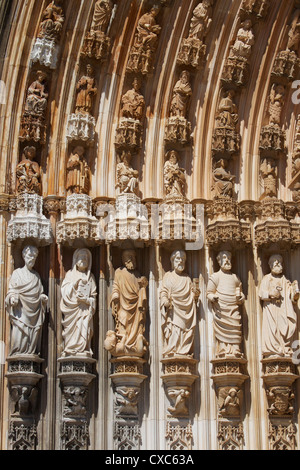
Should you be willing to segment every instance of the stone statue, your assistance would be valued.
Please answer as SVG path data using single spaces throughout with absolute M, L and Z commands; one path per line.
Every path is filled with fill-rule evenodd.
M 171 256 L 172 271 L 168 272 L 163 278 L 160 296 L 160 303 L 162 315 L 162 327 L 164 342 L 163 355 L 165 358 L 176 357 L 193 357 L 194 338 L 196 323 L 197 307 L 197 303 L 200 293 L 188 275 L 184 273 L 186 261 L 186 253 L 183 251 L 174 251 Z
M 209 280 L 207 288 L 207 296 L 212 305 L 214 317 L 214 330 L 216 342 L 216 358 L 227 357 L 233 357 L 238 358 L 244 356 L 241 350 L 242 336 L 242 322 L 240 310 L 240 306 L 245 302 L 245 297 L 242 291 L 242 287 L 241 282 L 237 276 L 231 272 L 232 266 L 232 256 L 230 252 L 226 251 L 222 251 L 217 255 L 217 260 L 221 269 L 212 275 Z
M 226 390 L 222 390 L 221 397 L 219 398 L 223 398 L 223 402 L 220 408 L 219 412 L 221 416 L 226 417 L 240 416 L 240 404 L 239 393 L 238 389 L 237 389 L 233 387 L 227 391 Z
M 37 75 L 37 79 L 28 88 L 25 106 L 25 114 L 30 116 L 34 118 L 44 119 L 48 101 L 48 94 L 46 81 L 48 76 L 42 71 L 38 71 L 36 75 Z
M 263 180 L 264 190 L 264 196 L 269 197 L 277 197 L 277 186 L 278 170 L 275 159 L 267 158 L 262 161 L 260 169 L 261 175 Z
M 273 84 L 270 92 L 268 108 L 269 122 L 270 125 L 280 126 L 281 122 L 281 115 L 284 104 L 284 99 L 286 90 L 284 86 L 280 84 Z
M 41 169 L 38 163 L 34 160 L 36 156 L 36 148 L 33 146 L 28 146 L 24 149 L 21 162 L 17 166 L 16 170 L 17 182 L 17 194 L 28 193 L 34 193 L 40 195 L 41 193 Z
M 186 117 L 189 100 L 192 93 L 192 89 L 190 83 L 190 73 L 185 70 L 181 73 L 180 78 L 174 86 L 170 109 L 170 115 L 171 117 L 175 116 Z
M 95 279 L 91 272 L 92 260 L 92 256 L 89 250 L 84 248 L 75 250 L 73 257 L 72 269 L 66 275 L 61 288 L 61 302 L 60 306 L 63 317 L 62 324 L 63 328 L 64 350 L 62 356 L 92 356 L 91 346 L 91 342 L 93 331 L 93 318 L 96 308 L 97 289 Z
M 140 392 L 140 389 L 136 387 L 116 387 L 116 399 L 117 415 L 134 416 L 138 415 L 138 400 Z
M 68 161 L 67 166 L 67 176 L 66 187 L 68 195 L 75 194 L 89 194 L 90 188 L 90 170 L 88 165 L 84 158 L 84 154 L 85 150 L 83 146 L 77 146 L 73 151 Z
M 149 49 L 154 52 L 158 39 L 158 35 L 161 31 L 161 27 L 156 23 L 156 18 L 160 10 L 159 6 L 153 6 L 150 11 L 142 16 L 138 22 L 137 31 L 134 43 L 134 47 L 138 48 L 141 47 L 144 49 Z
M 235 94 L 234 90 L 230 90 L 226 92 L 226 96 L 221 99 L 217 115 L 217 128 L 225 128 L 236 129 L 237 123 L 238 122 L 237 107 L 233 100 Z
M 226 169 L 228 162 L 224 159 L 220 159 L 216 164 L 213 173 L 213 179 L 214 183 L 213 186 L 214 194 L 216 198 L 225 197 L 232 197 L 233 195 L 235 176 L 230 174 Z
M 105 33 L 109 24 L 113 8 L 113 4 L 111 0 L 98 0 L 95 5 L 94 10 L 93 18 L 91 28 L 91 33 Z
M 167 160 L 164 167 L 164 181 L 166 192 L 168 196 L 175 196 L 184 197 L 185 193 L 186 181 L 185 170 L 179 167 L 178 163 L 179 157 L 178 153 L 173 150 L 167 153 Z
M 84 418 L 86 414 L 87 391 L 88 390 L 84 387 L 69 386 L 71 387 L 65 387 L 63 391 L 63 396 L 65 402 L 63 412 L 64 416 L 69 418 L 74 417 Z
M 287 50 L 291 52 L 293 52 L 292 51 L 298 55 L 299 46 L 300 40 L 300 10 L 296 10 L 292 23 L 291 27 L 288 34 L 288 39 Z
M 116 188 L 119 194 L 135 193 L 138 183 L 138 171 L 134 170 L 130 165 L 131 160 L 132 156 L 130 152 L 123 151 L 120 157 L 121 161 L 117 164 L 117 181 Z
M 237 37 L 233 46 L 231 47 L 229 57 L 239 59 L 249 59 L 252 49 L 253 44 L 254 46 L 255 40 L 254 35 L 252 31 L 252 21 L 248 19 L 241 24 L 241 28 L 238 30 Z
M 269 262 L 271 273 L 265 276 L 261 283 L 259 295 L 263 303 L 262 347 L 262 352 L 264 357 L 275 356 L 291 357 L 293 353 L 291 346 L 293 336 L 296 330 L 297 316 L 293 305 L 299 298 L 299 288 L 296 280 L 293 284 L 283 275 L 283 259 L 281 255 L 276 254 L 270 257 Z
M 202 3 L 199 3 L 194 10 L 190 26 L 189 37 L 201 40 L 202 41 L 207 34 L 211 26 L 212 20 L 212 10 L 213 0 L 203 0 Z
M 145 354 L 147 343 L 144 337 L 145 325 L 145 317 L 147 306 L 147 298 L 146 289 L 148 285 L 148 281 L 145 277 L 141 277 L 136 268 L 136 254 L 134 250 L 125 250 L 122 255 L 123 267 L 116 270 L 111 300 L 111 303 L 116 324 L 115 332 L 109 331 L 105 342 L 106 349 L 110 351 L 113 356 L 124 356 L 141 357 Z
M 51 41 L 53 40 L 57 42 L 59 40 L 61 33 L 64 21 L 64 15 L 63 10 L 61 5 L 63 0 L 53 0 L 46 8 L 43 13 L 39 30 L 38 38 L 42 39 L 46 39 Z
M 169 389 L 167 393 L 168 393 L 168 397 L 173 401 L 173 403 L 169 408 L 168 406 L 168 411 L 173 415 L 171 416 L 178 417 L 186 416 L 190 413 L 189 412 L 187 405 L 187 400 L 190 396 L 190 391 L 185 388 L 180 388 L 176 389 Z
M 14 270 L 9 283 L 9 289 L 5 301 L 7 312 L 8 312 L 12 328 L 11 333 L 10 355 L 31 355 L 40 354 L 41 350 L 41 341 L 42 327 L 44 322 L 46 306 L 49 298 L 45 295 L 39 274 L 33 270 L 39 252 L 37 248 L 33 246 L 26 246 L 22 252 L 22 256 L 25 263 L 25 267 Z
M 121 117 L 123 117 L 140 121 L 143 118 L 145 109 L 145 101 L 143 96 L 139 92 L 141 88 L 141 80 L 136 76 L 133 81 L 133 88 L 126 93 L 122 98 L 121 105 Z
M 94 71 L 92 66 L 89 63 L 86 68 L 86 75 L 83 75 L 79 81 L 78 81 L 76 89 L 77 93 L 76 106 L 75 112 L 78 113 L 92 115 L 93 105 L 93 100 L 97 92 L 96 84 L 94 76 Z

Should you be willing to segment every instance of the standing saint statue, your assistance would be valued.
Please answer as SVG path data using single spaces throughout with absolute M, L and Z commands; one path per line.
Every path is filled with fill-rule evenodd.
M 83 75 L 77 84 L 76 91 L 77 91 L 76 106 L 75 112 L 78 114 L 79 113 L 92 115 L 93 105 L 93 100 L 97 92 L 96 84 L 94 76 L 94 71 L 92 66 L 89 63 L 86 68 L 86 75 Z
M 61 5 L 63 0 L 53 0 L 46 8 L 43 12 L 39 31 L 38 38 L 44 38 L 48 40 L 54 40 L 58 42 L 63 27 L 64 19 L 64 15 L 63 10 Z
M 93 318 L 96 308 L 97 289 L 95 279 L 91 272 L 92 262 L 92 253 L 87 249 L 84 248 L 75 250 L 73 257 L 72 269 L 66 275 L 61 288 L 61 302 L 60 306 L 63 317 L 62 324 L 63 328 L 64 350 L 62 356 L 92 356 L 91 345 L 91 341 L 93 333 Z
M 209 280 L 207 288 L 207 297 L 212 303 L 214 318 L 214 331 L 217 344 L 216 347 L 216 358 L 227 357 L 233 357 L 238 358 L 244 356 L 241 350 L 242 336 L 242 322 L 240 310 L 240 306 L 244 303 L 245 297 L 242 291 L 242 285 L 240 280 L 236 275 L 231 272 L 232 266 L 232 256 L 230 252 L 226 251 L 222 251 L 217 255 L 217 260 L 221 269 L 212 275 Z
M 84 158 L 84 154 L 85 150 L 83 146 L 77 146 L 73 151 L 68 161 L 67 166 L 67 176 L 66 187 L 68 195 L 75 194 L 89 194 L 90 186 L 90 170 L 87 163 Z
M 192 90 L 190 82 L 190 73 L 185 70 L 181 73 L 180 78 L 174 87 L 173 92 L 173 96 L 171 101 L 170 112 L 171 117 L 175 116 L 186 117 L 189 100 L 192 94 Z
M 207 34 L 210 28 L 212 21 L 212 8 L 213 0 L 204 0 L 197 5 L 193 12 L 193 16 L 192 17 L 190 26 L 189 37 L 201 40 L 202 41 Z
M 164 167 L 164 179 L 165 187 L 167 195 L 174 196 L 184 197 L 185 195 L 186 179 L 185 170 L 179 167 L 178 161 L 179 157 L 178 153 L 173 150 L 167 153 L 167 160 Z
M 299 291 L 298 282 L 291 283 L 283 274 L 283 259 L 281 255 L 275 254 L 269 258 L 269 265 L 271 272 L 264 277 L 260 286 L 259 296 L 263 304 L 262 346 L 262 352 L 264 357 L 275 356 L 291 357 L 293 353 L 291 346 L 292 339 L 296 331 L 297 317 L 293 304 L 299 299 Z
M 22 256 L 25 263 L 25 267 L 14 270 L 9 283 L 9 289 L 5 301 L 7 312 L 8 312 L 12 328 L 11 333 L 10 355 L 31 355 L 40 354 L 41 350 L 41 341 L 42 327 L 44 322 L 46 306 L 49 298 L 45 295 L 39 274 L 33 270 L 39 252 L 37 248 L 33 246 L 26 246 L 22 252 Z
M 100 33 L 105 33 L 109 24 L 113 8 L 113 4 L 111 0 L 98 0 L 95 5 L 94 10 L 93 18 L 91 28 L 91 32 L 95 33 L 102 32 Z
M 125 250 L 122 255 L 123 267 L 116 270 L 114 283 L 112 292 L 111 303 L 116 324 L 115 332 L 109 331 L 105 342 L 105 348 L 110 351 L 113 356 L 124 356 L 143 357 L 146 351 L 146 347 L 147 343 L 144 337 L 145 325 L 145 317 L 147 305 L 147 296 L 146 289 L 148 285 L 148 281 L 145 277 L 141 277 L 139 273 L 136 269 L 136 254 L 134 250 Z
M 160 296 L 160 303 L 162 315 L 162 328 L 164 341 L 163 358 L 176 357 L 193 357 L 194 337 L 195 333 L 197 309 L 197 303 L 200 293 L 198 289 L 193 283 L 190 277 L 184 273 L 186 261 L 186 252 L 178 250 L 172 253 L 171 258 L 172 271 L 168 272 L 163 278 Z

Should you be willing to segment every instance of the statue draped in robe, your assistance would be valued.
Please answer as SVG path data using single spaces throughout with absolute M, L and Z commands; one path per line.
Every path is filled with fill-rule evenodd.
M 91 27 L 91 31 L 96 33 L 100 32 L 105 33 L 109 24 L 113 8 L 113 5 L 111 0 L 98 0 L 95 5 L 93 18 Z
M 9 284 L 9 289 L 5 301 L 7 312 L 8 312 L 12 328 L 11 333 L 10 355 L 32 355 L 39 354 L 41 349 L 41 339 L 42 327 L 44 322 L 46 306 L 48 299 L 44 292 L 39 274 L 33 270 L 38 254 L 38 249 L 32 246 L 28 246 L 23 249 L 22 255 L 25 263 L 24 268 L 16 269 L 12 275 Z
M 39 31 L 38 38 L 44 38 L 48 40 L 53 40 L 58 41 L 61 33 L 64 21 L 64 15 L 63 10 L 61 6 L 62 0 L 53 0 L 46 8 L 43 13 Z
M 173 91 L 173 95 L 170 108 L 170 116 L 175 116 L 186 117 L 189 100 L 192 93 L 192 89 L 189 80 L 191 75 L 186 71 L 182 71 L 179 81 L 175 85 Z
M 87 71 L 86 75 L 82 76 L 80 80 L 78 81 L 76 89 L 77 93 L 76 104 L 76 108 L 75 112 L 79 113 L 92 115 L 93 104 L 94 98 L 97 93 L 96 83 L 95 79 L 93 75 L 93 70 L 92 66 L 88 64 L 86 69 Z
M 74 252 L 72 268 L 66 275 L 61 288 L 61 304 L 60 306 L 63 317 L 62 325 L 63 329 L 64 349 L 63 356 L 74 356 L 78 355 L 85 356 L 92 356 L 91 345 L 91 341 L 93 333 L 93 318 L 96 308 L 97 287 L 94 276 L 91 272 L 92 260 L 91 252 L 87 249 L 79 249 Z
M 193 16 L 191 20 L 189 35 L 191 37 L 202 41 L 204 37 L 208 32 L 212 22 L 212 0 L 203 0 L 203 2 L 199 3 L 196 7 L 193 12 Z

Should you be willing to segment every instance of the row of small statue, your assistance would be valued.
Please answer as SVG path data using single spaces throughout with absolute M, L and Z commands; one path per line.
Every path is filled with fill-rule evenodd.
M 122 254 L 123 266 L 116 270 L 111 299 L 112 314 L 115 320 L 115 330 L 108 331 L 104 344 L 105 348 L 115 357 L 143 357 L 147 350 L 147 342 L 144 336 L 147 310 L 147 292 L 148 280 L 137 271 L 137 258 L 135 250 L 124 250 Z M 199 280 L 192 280 L 185 270 L 187 256 L 185 251 L 177 250 L 170 255 L 172 268 L 163 278 L 160 293 L 160 304 L 163 340 L 163 358 L 193 358 L 195 331 L 197 324 L 197 312 L 200 297 Z M 35 246 L 26 246 L 22 252 L 25 266 L 14 271 L 10 280 L 6 301 L 6 306 L 12 326 L 10 352 L 10 356 L 41 354 L 41 336 L 48 299 L 44 292 L 40 276 L 34 269 L 39 251 Z M 74 251 L 72 268 L 66 275 L 62 283 L 60 308 L 62 319 L 64 347 L 62 356 L 92 357 L 91 342 L 93 331 L 93 317 L 96 311 L 97 297 L 97 288 L 95 278 L 91 271 L 92 267 L 92 255 L 89 249 L 84 248 Z M 263 278 L 258 295 L 263 303 L 262 344 L 263 357 L 278 356 L 291 358 L 293 352 L 291 345 L 297 326 L 296 304 L 299 298 L 298 281 L 291 283 L 283 273 L 283 258 L 277 254 L 270 257 L 269 264 L 271 272 Z M 220 269 L 210 277 L 207 287 L 207 297 L 212 307 L 216 345 L 216 358 L 243 358 L 242 344 L 243 339 L 241 305 L 245 302 L 241 281 L 232 271 L 232 254 L 227 251 L 221 251 L 217 257 Z

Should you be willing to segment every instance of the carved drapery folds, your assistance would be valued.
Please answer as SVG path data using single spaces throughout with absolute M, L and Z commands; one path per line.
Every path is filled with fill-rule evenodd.
M 266 17 L 268 13 L 270 8 L 271 2 L 270 0 L 243 0 L 242 2 L 241 9 L 242 13 L 246 13 L 248 15 L 252 15 L 258 19 L 261 19 Z
M 203 66 L 206 54 L 206 48 L 205 39 L 211 27 L 213 10 L 212 5 L 213 7 L 214 0 L 204 0 L 195 7 L 190 24 L 188 37 L 183 39 L 181 45 L 177 58 L 177 64 L 181 66 L 190 66 L 197 69 Z
M 94 59 L 103 62 L 108 58 L 111 43 L 110 38 L 107 34 L 108 27 L 111 19 L 113 8 L 113 2 L 110 0 L 99 0 L 95 3 L 92 22 L 90 30 L 86 34 L 81 51 L 81 55 L 83 58 Z
M 221 96 L 216 117 L 216 123 L 214 133 L 213 132 L 212 149 L 213 155 L 230 156 L 239 153 L 240 147 L 240 136 L 237 130 L 238 120 L 238 112 L 237 107 L 234 101 L 235 91 L 233 90 L 226 91 L 222 90 Z
M 65 21 L 63 8 L 62 7 L 62 0 L 52 0 L 43 12 L 37 37 L 33 46 L 31 53 L 31 59 L 33 63 L 38 62 L 42 65 L 55 69 L 57 66 L 59 51 L 59 44 L 64 22 Z
M 127 66 L 127 72 L 132 73 L 139 73 L 143 75 L 148 75 L 152 73 L 153 67 L 153 61 L 161 28 L 156 22 L 156 18 L 160 11 L 160 6 L 154 5 L 149 12 L 145 13 L 139 20 L 133 44 L 130 51 Z
M 293 15 L 287 38 L 286 48 L 278 53 L 275 59 L 272 71 L 272 76 L 276 78 L 280 78 L 286 83 L 290 82 L 298 78 L 300 67 L 300 61 L 298 51 L 299 51 L 300 31 L 300 10 L 296 10 Z

